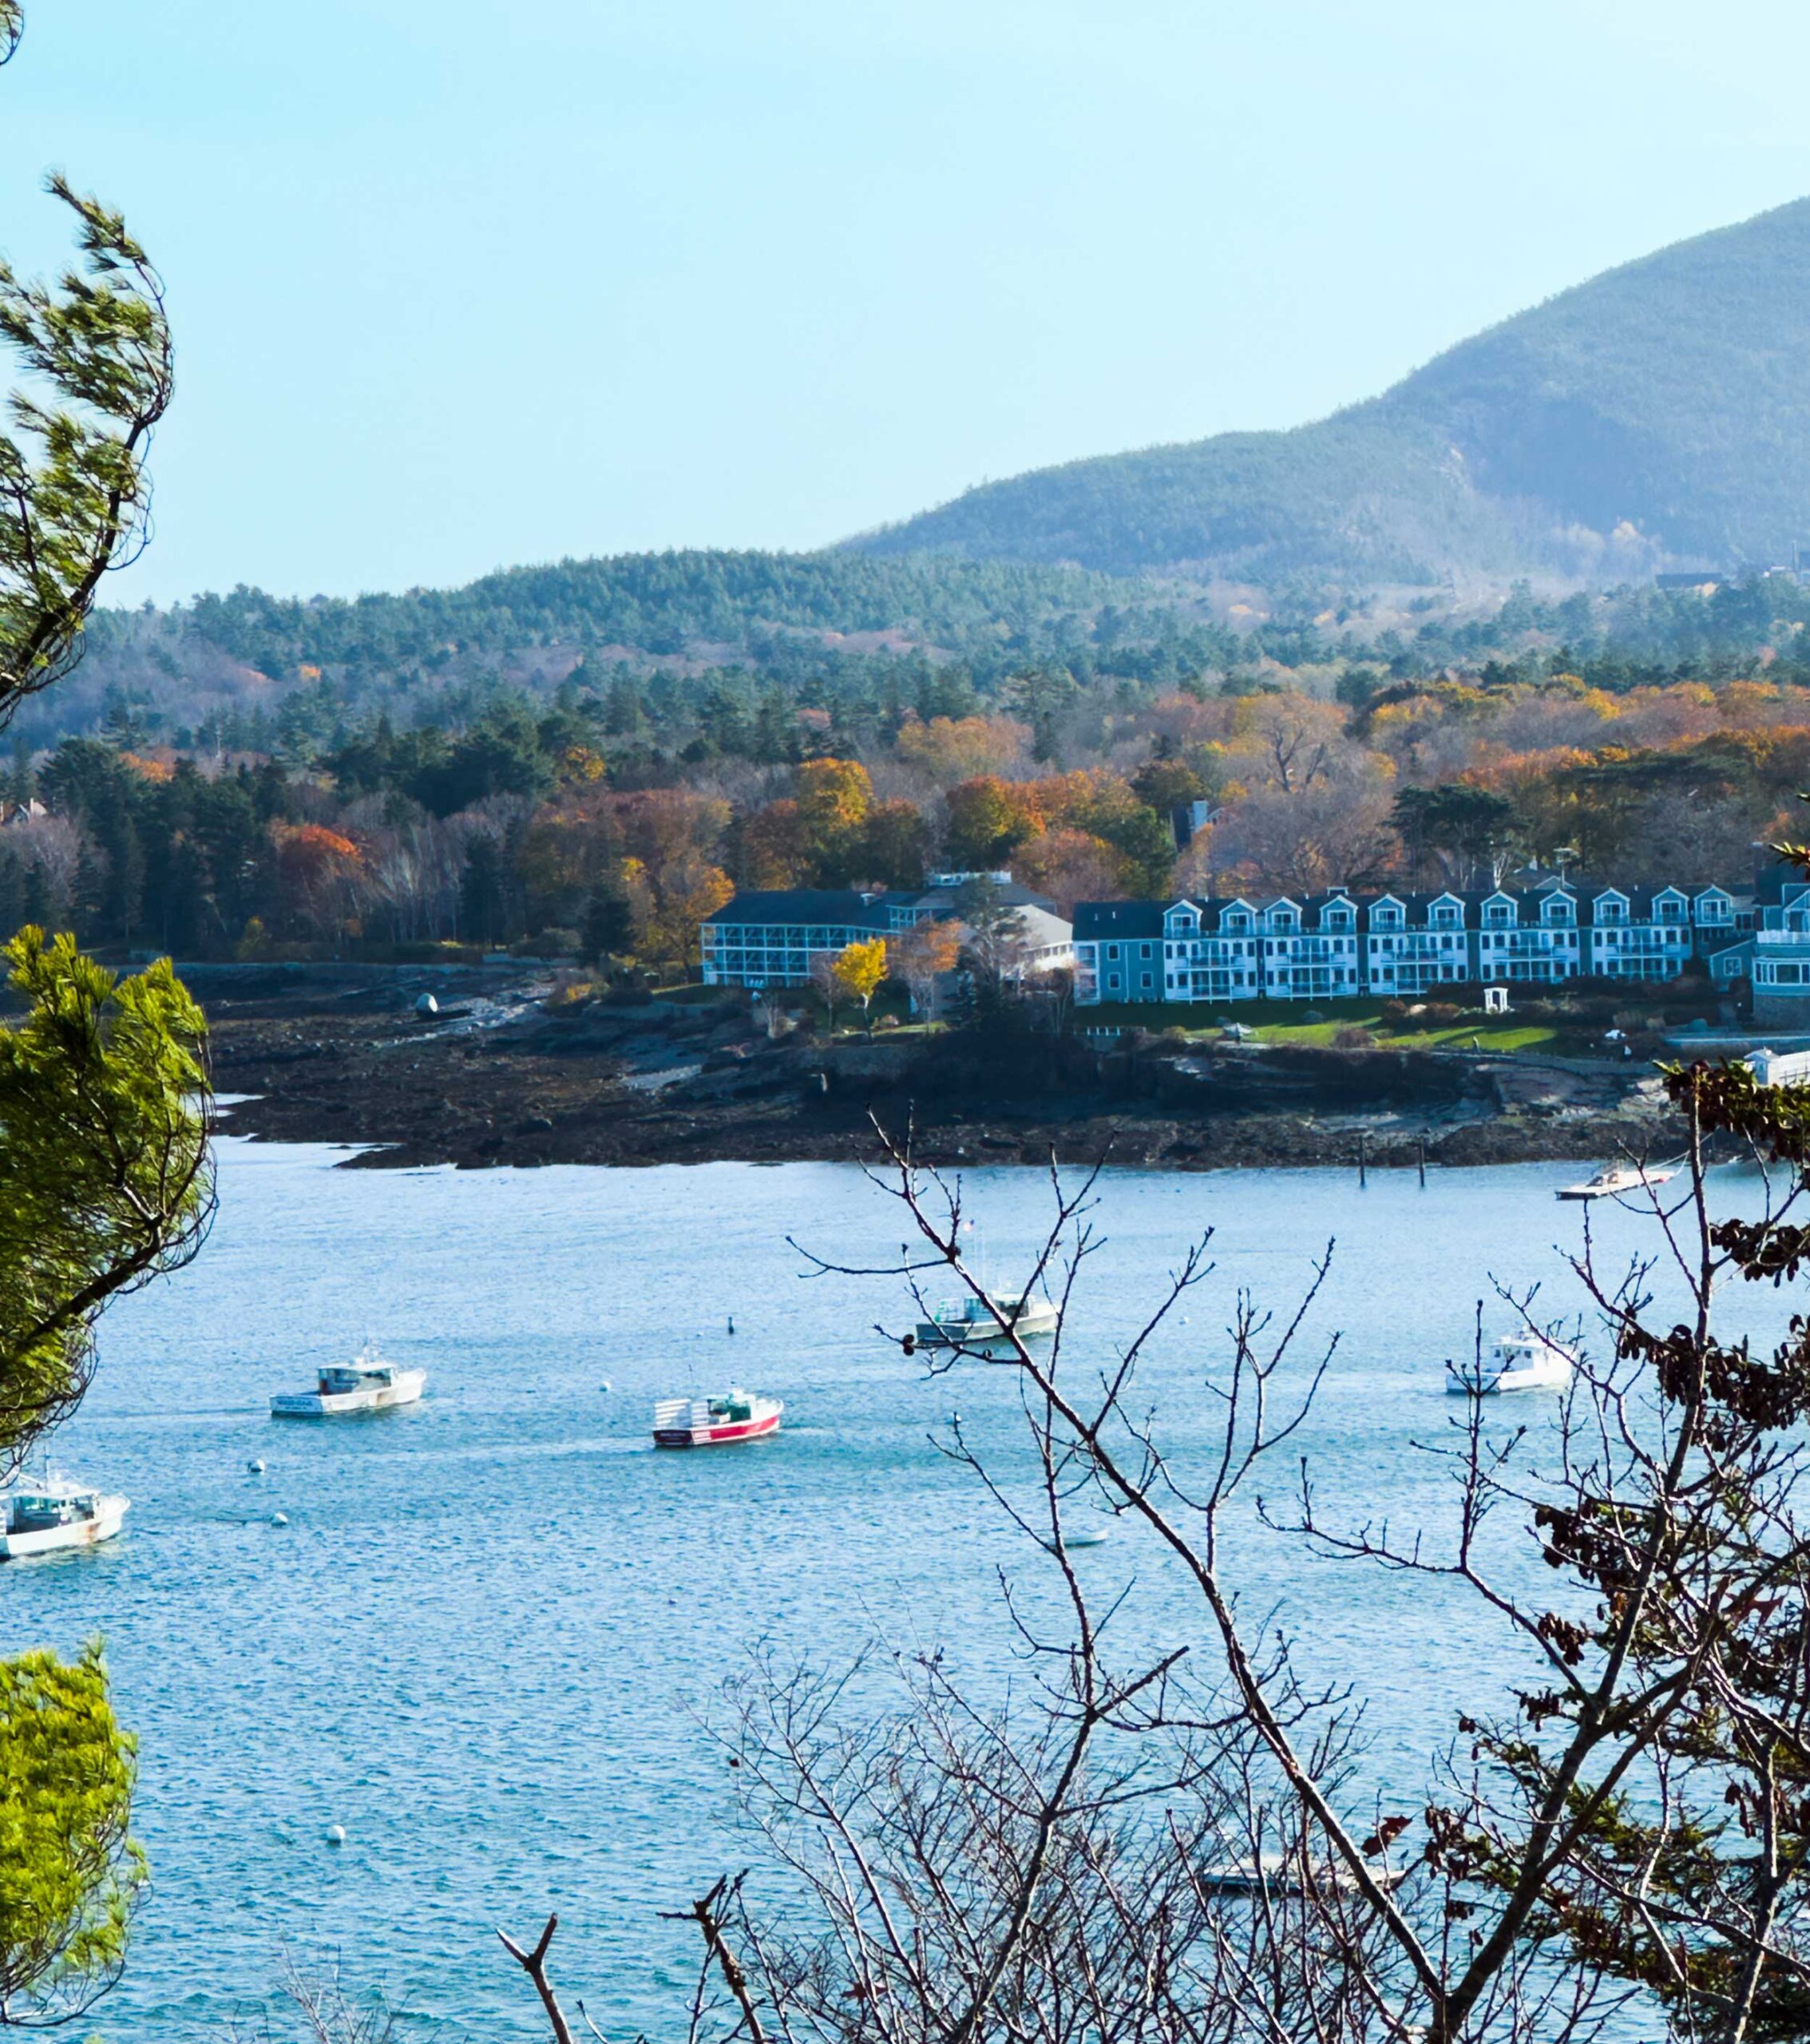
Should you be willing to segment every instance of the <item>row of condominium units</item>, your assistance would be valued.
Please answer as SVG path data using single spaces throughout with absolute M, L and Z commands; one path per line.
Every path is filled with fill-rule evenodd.
M 1423 996 L 1444 984 L 1552 984 L 1582 977 L 1658 982 L 1677 978 L 1695 958 L 1722 988 L 1750 982 L 1756 1006 L 1810 1001 L 1810 885 L 1775 866 L 1749 886 L 1618 887 L 1553 875 L 1523 885 L 1424 893 L 1331 889 L 1309 894 L 1079 903 L 1071 921 L 1004 873 L 988 876 L 989 902 L 1017 916 L 1025 968 L 1073 967 L 1077 1000 L 1084 1004 Z M 949 875 L 917 891 L 784 890 L 740 894 L 702 925 L 702 972 L 707 983 L 758 987 L 806 983 L 816 962 L 863 938 L 901 937 L 923 922 L 962 920 L 967 875 Z
M 1695 958 L 1725 987 L 1751 979 L 1757 993 L 1788 965 L 1790 985 L 1810 961 L 1810 884 L 1766 876 L 1754 887 L 1614 887 L 1552 877 L 1523 888 L 1359 893 L 1340 886 L 1310 895 L 1080 904 L 1075 913 L 1074 944 L 1076 1000 L 1083 1003 L 1420 996 L 1444 984 L 1552 984 L 1584 977 L 1638 981 L 1675 980 Z

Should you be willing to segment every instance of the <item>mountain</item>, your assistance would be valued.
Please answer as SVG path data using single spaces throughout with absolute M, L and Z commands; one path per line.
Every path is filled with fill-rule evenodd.
M 1447 572 L 1553 570 L 1608 581 L 1668 564 L 1725 566 L 1780 561 L 1810 535 L 1810 200 L 1801 200 L 1606 272 L 1450 349 L 1378 397 L 1293 430 L 1235 434 L 1070 463 L 978 487 L 940 508 L 847 544 L 870 555 L 933 551 L 966 557 L 1071 563 L 1120 574 L 1158 568 L 1268 582 L 1301 572 L 1376 582 L 1434 580 Z

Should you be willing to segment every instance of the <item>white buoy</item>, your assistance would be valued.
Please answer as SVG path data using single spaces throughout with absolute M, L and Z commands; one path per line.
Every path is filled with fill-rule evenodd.
M 248 1464 L 248 1472 L 253 1475 L 260 1475 L 265 1472 L 266 1465 L 263 1459 L 253 1459 Z
M 602 1381 L 600 1387 L 602 1392 L 608 1394 L 612 1392 L 613 1387 L 611 1380 L 606 1379 Z
M 279 1511 L 272 1515 L 270 1520 L 271 1525 L 276 1527 L 286 1527 L 289 1523 L 287 1515 Z
M 345 1842 L 347 1834 L 343 1826 L 335 1824 L 329 1827 L 326 1835 L 326 1842 L 331 1847 L 341 1847 Z

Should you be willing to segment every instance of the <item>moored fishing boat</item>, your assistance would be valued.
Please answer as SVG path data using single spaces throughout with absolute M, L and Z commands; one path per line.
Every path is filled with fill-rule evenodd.
M 68 1548 L 97 1544 L 118 1535 L 130 1499 L 69 1482 L 48 1471 L 36 1483 L 22 1478 L 0 1492 L 0 1559 L 15 1559 Z
M 400 1369 L 382 1361 L 374 1345 L 368 1345 L 350 1365 L 323 1366 L 319 1373 L 314 1391 L 273 1395 L 270 1401 L 272 1416 L 307 1417 L 337 1416 L 386 1410 L 417 1403 L 422 1396 L 426 1377 L 424 1370 Z
M 989 1303 L 973 1296 L 943 1302 L 933 1308 L 930 1317 L 917 1324 L 914 1335 L 920 1347 L 952 1347 L 981 1345 L 1005 1338 L 1008 1329 L 1021 1337 L 1053 1333 L 1059 1324 L 1059 1311 L 1049 1299 L 1038 1293 L 1012 1294 L 996 1294 Z
M 1576 1360 L 1566 1349 L 1542 1336 L 1524 1333 L 1503 1336 L 1479 1357 L 1461 1365 L 1448 1360 L 1446 1388 L 1451 1394 L 1477 1396 L 1540 1389 L 1562 1389 L 1570 1382 Z
M 776 1433 L 784 1408 L 782 1401 L 734 1387 L 721 1396 L 700 1400 L 680 1396 L 657 1400 L 653 1414 L 653 1439 L 656 1447 L 675 1448 L 734 1444 Z

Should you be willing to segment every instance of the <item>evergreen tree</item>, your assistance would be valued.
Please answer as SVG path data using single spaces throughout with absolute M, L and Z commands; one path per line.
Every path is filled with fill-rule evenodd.
M 588 963 L 600 964 L 608 957 L 625 951 L 632 945 L 634 921 L 629 903 L 621 894 L 612 889 L 600 889 L 592 891 L 584 906 L 581 931 L 583 956 Z
M 505 862 L 499 841 L 486 831 L 478 831 L 470 838 L 461 880 L 458 921 L 461 937 L 469 941 L 493 945 L 505 940 L 509 925 L 509 897 Z

